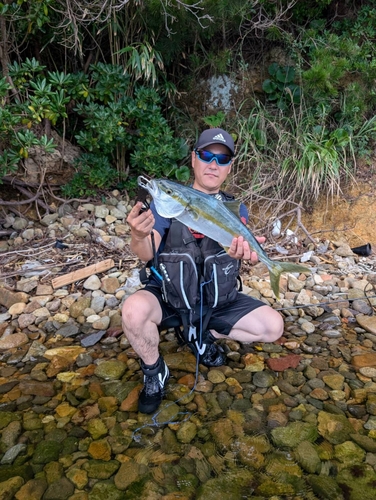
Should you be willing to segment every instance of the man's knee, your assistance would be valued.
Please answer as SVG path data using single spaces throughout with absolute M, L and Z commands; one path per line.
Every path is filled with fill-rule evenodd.
M 129 330 L 138 329 L 139 325 L 144 325 L 146 321 L 151 321 L 157 323 L 157 318 L 160 314 L 159 313 L 160 308 L 158 300 L 150 293 L 143 293 L 137 292 L 126 299 L 123 304 L 122 309 L 122 319 L 123 329 Z
M 283 335 L 284 329 L 284 322 L 282 317 L 278 312 L 273 318 L 273 319 L 268 326 L 268 329 L 266 333 L 268 343 L 269 342 L 273 342 L 277 340 Z

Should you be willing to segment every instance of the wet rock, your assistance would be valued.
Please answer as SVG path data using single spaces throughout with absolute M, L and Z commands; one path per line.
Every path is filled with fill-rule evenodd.
M 228 449 L 232 442 L 234 435 L 234 429 L 231 420 L 227 419 L 221 419 L 213 423 L 210 427 L 210 432 L 214 441 L 220 449 Z
M 334 446 L 334 457 L 342 464 L 340 468 L 346 468 L 356 464 L 361 464 L 365 457 L 365 451 L 358 445 L 351 441 L 345 441 L 345 442 Z
M 111 481 L 100 481 L 93 486 L 92 490 L 89 494 L 89 500 L 124 500 L 124 492 L 119 490 L 116 485 Z
M 244 356 L 243 356 L 241 360 L 242 362 L 245 366 L 245 370 L 247 370 L 251 372 L 259 372 L 263 370 L 265 365 L 265 359 L 261 356 L 256 354 L 250 353 L 249 353 Z
M 84 489 L 87 485 L 89 481 L 87 472 L 78 467 L 72 467 L 67 471 L 66 475 L 69 480 L 74 486 L 76 488 L 80 490 Z
M 324 500 L 344 500 L 342 490 L 339 486 L 334 478 L 323 475 L 318 476 L 310 475 L 307 479 L 315 495 Z
M 323 437 L 333 444 L 339 444 L 344 442 L 350 440 L 350 437 L 354 430 L 350 423 L 345 416 L 333 414 L 321 411 L 318 415 L 318 431 L 322 437 Z
M 376 352 L 369 352 L 367 353 L 353 356 L 351 359 L 351 363 L 354 367 L 358 368 L 367 367 L 376 367 Z
M 85 349 L 79 346 L 67 346 L 65 347 L 59 347 L 51 349 L 46 350 L 43 355 L 46 359 L 51 360 L 55 357 L 60 357 L 66 359 L 69 363 L 73 363 L 77 358 L 81 354 L 85 353 Z
M 300 443 L 304 441 L 313 442 L 317 439 L 318 435 L 317 429 L 314 425 L 304 422 L 293 422 L 284 427 L 280 427 L 276 428 L 271 431 L 271 435 L 274 443 L 278 446 L 282 447 L 293 448 L 297 447 Z
M 15 445 L 8 449 L 2 458 L 0 463 L 3 464 L 12 464 L 19 454 L 23 452 L 27 448 L 25 444 L 20 443 Z
M 376 473 L 370 465 L 366 464 L 358 464 L 348 468 L 345 468 L 339 472 L 336 478 L 337 482 L 346 493 L 349 499 L 356 499 L 360 496 L 361 500 L 373 500 L 375 497 L 375 491 L 374 486 L 376 479 Z
M 300 355 L 294 354 L 289 354 L 285 356 L 277 358 L 270 358 L 266 360 L 266 362 L 269 368 L 274 371 L 281 372 L 289 368 L 296 368 L 299 364 L 300 360 L 302 359 Z
M 24 380 L 26 379 L 20 381 L 19 387 L 20 391 L 25 395 L 44 396 L 51 397 L 55 395 L 55 391 L 53 382 L 39 382 L 31 380 Z
M 24 483 L 24 479 L 21 477 L 17 476 L 9 479 L 5 481 L 0 483 L 0 498 L 3 500 L 10 500 L 15 497 L 14 496 L 15 494 L 20 488 Z
M 107 440 L 106 439 L 102 439 L 100 440 L 94 441 L 89 445 L 88 450 L 87 450 L 91 458 L 95 459 L 96 460 L 100 460 L 109 461 L 111 458 L 111 448 Z
M 120 466 L 120 463 L 116 460 L 105 461 L 101 460 L 87 460 L 83 465 L 83 469 L 86 471 L 89 478 L 102 479 L 109 479 L 112 475 L 116 473 Z
M 119 380 L 123 375 L 127 369 L 127 365 L 121 361 L 115 360 L 108 360 L 110 361 L 105 361 L 101 363 L 96 367 L 95 371 L 95 375 L 105 380 Z
M 196 436 L 197 432 L 197 427 L 195 423 L 193 422 L 187 421 L 182 423 L 177 431 L 176 435 L 179 442 L 186 444 L 191 442 Z
M 33 455 L 33 464 L 47 464 L 53 461 L 57 461 L 62 447 L 61 443 L 56 442 L 52 441 L 42 441 L 37 444 L 35 451 Z
M 252 379 L 253 383 L 256 387 L 265 388 L 271 387 L 275 382 L 275 378 L 272 372 L 265 370 L 261 372 L 257 372 L 254 374 Z
M 137 481 L 149 471 L 146 465 L 137 463 L 131 460 L 122 464 L 121 464 L 120 468 L 114 478 L 114 482 L 116 486 L 119 490 L 127 490 L 130 485 L 134 482 Z
M 216 478 L 209 479 L 206 483 L 200 486 L 197 491 L 197 500 L 218 500 L 219 497 L 227 500 L 235 500 L 243 497 L 249 494 L 249 484 L 252 484 L 254 478 L 254 474 L 252 471 L 244 470 L 239 470 L 237 471 L 230 471 L 224 476 L 220 476 Z
M 43 496 L 43 500 L 68 500 L 70 496 L 74 493 L 74 486 L 67 478 L 63 477 L 49 485 Z
M 46 489 L 48 485 L 46 481 L 42 479 L 31 479 L 24 484 L 18 491 L 15 495 L 16 500 L 41 500 Z
M 32 479 L 34 475 L 34 472 L 30 464 L 18 465 L 13 464 L 11 465 L 0 465 L 0 483 L 14 477 L 21 476 L 25 482 Z
M 303 441 L 298 444 L 294 451 L 295 458 L 298 463 L 306 472 L 311 473 L 316 473 L 320 472 L 321 465 L 321 461 L 316 448 L 311 442 L 307 441 Z
M 237 458 L 241 464 L 252 469 L 261 469 L 265 464 L 265 460 L 264 453 L 269 450 L 264 446 L 260 446 L 260 442 L 258 442 L 255 438 L 248 436 L 242 436 L 235 440 L 231 447 L 232 451 L 236 453 Z
M 190 352 L 185 352 L 183 351 L 181 352 L 168 353 L 164 355 L 164 359 L 170 370 L 182 371 L 183 372 L 196 373 L 196 359 L 194 355 Z
M 106 435 L 108 431 L 107 427 L 101 419 L 94 418 L 89 421 L 87 427 L 88 431 L 94 440 L 98 439 Z

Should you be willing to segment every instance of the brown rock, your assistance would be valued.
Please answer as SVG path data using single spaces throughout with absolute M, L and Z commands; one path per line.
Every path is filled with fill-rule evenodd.
M 285 370 L 289 368 L 296 368 L 299 364 L 300 360 L 302 359 L 300 355 L 296 354 L 290 354 L 284 357 L 276 358 L 267 358 L 266 362 L 268 366 L 271 370 L 280 372 Z
M 260 355 L 251 353 L 246 353 L 241 359 L 242 363 L 245 365 L 245 369 L 252 372 L 258 372 L 263 371 L 264 367 L 264 362 L 265 362 L 264 358 Z
M 376 352 L 370 352 L 364 354 L 353 356 L 351 360 L 351 364 L 355 367 L 357 368 L 366 367 L 376 367 Z
M 16 333 L 12 334 L 0 339 L 0 351 L 5 351 L 14 348 L 18 347 L 25 344 L 29 341 L 29 339 L 27 335 L 21 332 L 20 333 Z
M 54 377 L 59 373 L 63 371 L 71 364 L 69 360 L 61 356 L 55 356 L 51 361 L 46 371 L 47 376 L 50 378 Z
M 52 359 L 56 356 L 66 358 L 69 362 L 74 362 L 78 356 L 86 351 L 85 349 L 79 346 L 67 346 L 65 347 L 61 347 L 49 349 L 45 352 L 43 356 L 47 359 Z
M 55 390 L 53 386 L 53 382 L 40 382 L 32 380 L 22 380 L 19 385 L 19 388 L 24 395 L 31 395 L 40 396 L 51 397 L 55 395 Z
M 88 453 L 93 459 L 109 461 L 111 458 L 111 448 L 107 440 L 106 439 L 102 439 L 102 440 L 93 441 L 90 445 L 88 449 Z
M 133 389 L 123 401 L 121 404 L 120 409 L 122 411 L 137 411 L 138 407 L 138 402 L 139 394 L 142 388 L 142 385 L 140 384 Z
M 367 331 L 371 333 L 376 334 L 376 318 L 373 316 L 368 316 L 360 314 L 356 316 L 356 319 L 359 325 Z
M 175 370 L 193 373 L 197 372 L 196 371 L 196 359 L 192 352 L 182 351 L 181 352 L 177 352 L 165 354 L 164 357 L 166 364 L 169 366 L 170 370 Z M 127 352 L 129 358 L 131 353 Z
M 327 400 L 329 397 L 328 392 L 321 388 L 315 388 L 310 394 L 311 397 L 318 400 L 323 401 Z
M 29 298 L 28 294 L 23 292 L 13 292 L 3 287 L 0 287 L 0 304 L 4 306 L 8 309 L 14 304 L 18 303 L 19 302 L 27 303 L 27 302 Z
M 53 290 L 52 286 L 44 284 L 38 284 L 36 292 L 36 295 L 40 296 L 41 295 L 51 295 L 53 294 Z
M 115 276 L 111 278 L 104 278 L 101 283 L 101 290 L 109 294 L 114 294 L 119 287 L 120 285 L 118 280 Z
M 40 500 L 44 493 L 47 488 L 47 482 L 42 479 L 31 479 L 25 484 L 21 488 L 16 494 L 15 497 L 18 500 Z

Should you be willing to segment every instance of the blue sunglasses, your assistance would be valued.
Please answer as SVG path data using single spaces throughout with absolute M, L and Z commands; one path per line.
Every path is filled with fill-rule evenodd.
M 214 160 L 216 161 L 217 165 L 222 166 L 228 166 L 232 161 L 232 156 L 226 154 L 220 153 L 216 154 L 206 150 L 200 150 L 196 149 L 195 152 L 199 159 L 205 163 L 209 164 L 210 163 Z

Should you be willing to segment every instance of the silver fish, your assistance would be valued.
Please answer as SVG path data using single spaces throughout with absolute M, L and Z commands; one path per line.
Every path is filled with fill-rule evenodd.
M 239 208 L 239 202 L 224 202 L 210 195 L 172 181 L 163 179 L 151 180 L 139 175 L 138 180 L 139 186 L 147 190 L 153 198 L 157 212 L 161 216 L 167 218 L 174 218 L 190 228 L 214 240 L 228 250 L 234 237 L 242 236 L 249 244 L 252 250 L 256 252 L 260 261 L 266 265 L 269 271 L 271 287 L 278 300 L 279 296 L 279 285 L 281 273 L 311 273 L 310 269 L 298 264 L 274 261 L 269 258 L 252 233 L 235 213 Z

